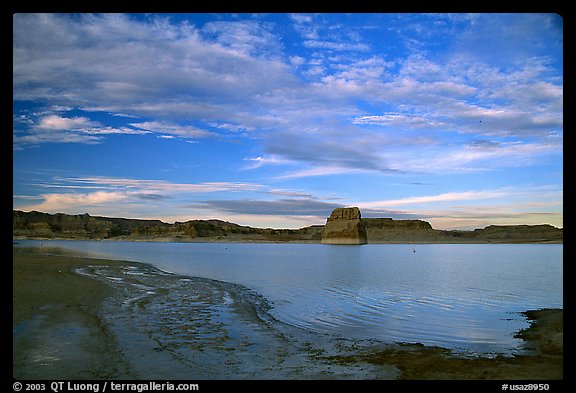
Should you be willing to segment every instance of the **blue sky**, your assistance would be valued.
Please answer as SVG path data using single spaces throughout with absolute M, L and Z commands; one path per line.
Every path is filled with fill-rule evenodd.
M 325 14 L 16 14 L 13 19 L 13 209 L 154 219 L 168 222 L 215 218 L 258 227 L 294 228 L 323 223 L 335 207 L 359 206 L 364 217 L 428 220 L 437 229 L 471 229 L 493 224 L 551 224 L 563 228 L 563 20 L 554 14 Z

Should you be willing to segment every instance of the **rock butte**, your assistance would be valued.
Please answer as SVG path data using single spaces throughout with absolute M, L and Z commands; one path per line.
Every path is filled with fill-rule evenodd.
M 338 208 L 333 211 L 327 221 L 322 232 L 322 244 L 356 245 L 367 244 L 367 236 L 364 224 L 361 220 L 361 214 L 358 207 L 350 207 L 346 208 Z

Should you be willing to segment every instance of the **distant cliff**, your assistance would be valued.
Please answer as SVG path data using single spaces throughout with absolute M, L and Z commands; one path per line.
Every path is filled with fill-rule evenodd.
M 428 222 L 420 220 L 393 220 L 389 218 L 363 218 L 363 222 L 367 233 L 368 243 L 404 243 L 408 242 L 437 243 L 539 243 L 548 242 L 563 243 L 563 230 L 547 224 L 541 225 L 491 225 L 484 228 L 471 231 L 457 230 L 434 230 Z
M 443 231 L 439 231 L 432 228 L 428 222 L 419 220 L 394 220 L 390 218 L 364 218 L 362 221 L 366 230 L 369 243 L 388 242 L 414 242 L 428 240 L 440 239 Z
M 563 242 L 563 230 L 547 224 L 541 225 L 491 225 L 481 229 L 476 229 L 473 231 L 445 231 L 452 236 L 479 240 L 483 240 L 491 242 Z
M 195 241 L 284 242 L 307 242 L 318 243 L 322 242 L 323 236 L 336 238 L 344 234 L 344 230 L 356 239 L 353 244 L 362 244 L 364 235 L 368 243 L 522 243 L 563 242 L 563 230 L 549 225 L 523 225 L 501 226 L 493 225 L 471 231 L 433 229 L 428 222 L 420 220 L 394 220 L 390 218 L 361 218 L 359 210 L 355 216 L 332 217 L 334 222 L 344 220 L 347 224 L 340 223 L 328 229 L 329 219 L 326 226 L 322 225 L 311 226 L 299 229 L 285 229 L 255 228 L 219 220 L 193 220 L 171 224 L 156 220 L 145 220 L 92 216 L 88 214 L 77 215 L 51 214 L 33 211 L 27 212 L 13 210 L 13 239 L 66 239 L 121 240 L 191 242 Z
M 147 220 L 116 218 L 93 216 L 86 214 L 78 215 L 52 214 L 37 212 L 25 212 L 13 210 L 13 239 L 86 239 L 101 240 L 105 239 L 124 240 L 181 241 L 223 240 L 236 241 L 309 241 L 320 242 L 322 226 L 314 226 L 298 229 L 287 229 L 253 228 L 219 220 L 193 220 L 185 222 L 165 223 L 159 220 Z

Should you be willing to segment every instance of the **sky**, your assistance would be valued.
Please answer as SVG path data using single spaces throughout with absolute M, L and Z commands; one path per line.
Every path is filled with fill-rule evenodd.
M 254 227 L 297 228 L 324 223 L 334 207 L 359 206 L 363 217 L 428 220 L 435 229 L 476 229 L 489 225 L 548 224 L 563 228 L 563 19 L 555 14 L 329 14 L 24 14 L 13 15 L 13 208 L 17 210 L 163 220 L 169 222 L 216 218 Z

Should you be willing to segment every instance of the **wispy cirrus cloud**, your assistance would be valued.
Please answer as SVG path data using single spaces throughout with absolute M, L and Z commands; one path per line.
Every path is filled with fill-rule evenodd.
M 232 182 L 210 182 L 188 183 L 177 183 L 161 180 L 139 179 L 108 177 L 97 176 L 95 177 L 58 177 L 53 179 L 53 181 L 37 184 L 37 186 L 48 188 L 57 188 L 102 189 L 115 190 L 159 192 L 196 193 L 208 193 L 224 191 L 256 191 L 264 189 L 263 185 L 254 183 Z
M 217 136 L 215 133 L 197 128 L 198 127 L 192 126 L 180 125 L 168 122 L 152 121 L 144 122 L 130 123 L 131 126 L 151 132 L 163 134 L 165 138 L 167 136 L 180 137 L 190 139 L 213 137 Z
M 87 144 L 100 143 L 103 139 L 105 135 L 115 135 L 119 134 L 132 135 L 140 135 L 149 133 L 149 131 L 127 127 L 115 127 L 107 126 L 101 123 L 82 116 L 70 117 L 65 117 L 58 114 L 41 115 L 38 119 L 32 119 L 28 117 L 24 127 L 15 127 L 13 137 L 13 143 L 15 148 L 22 148 L 29 145 L 37 145 L 47 143 L 82 143 Z
M 511 191 L 494 190 L 489 191 L 476 191 L 456 192 L 444 193 L 436 195 L 418 196 L 395 199 L 364 203 L 361 204 L 361 207 L 370 208 L 382 207 L 384 208 L 396 206 L 403 206 L 415 204 L 422 204 L 442 202 L 462 201 L 497 198 L 508 195 Z

